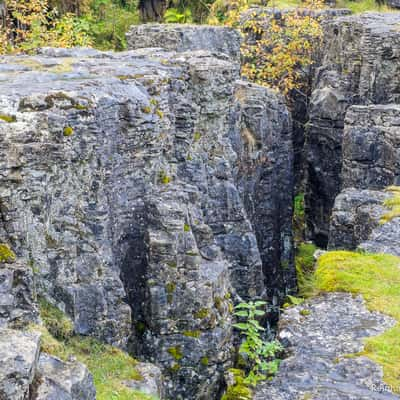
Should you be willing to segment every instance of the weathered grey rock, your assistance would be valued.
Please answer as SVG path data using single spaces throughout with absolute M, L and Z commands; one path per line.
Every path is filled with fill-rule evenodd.
M 400 2 L 397 0 L 387 0 L 387 2 L 388 6 L 394 8 L 399 9 L 400 7 Z
M 381 400 L 398 399 L 399 396 L 392 394 L 384 383 L 382 368 L 366 357 L 345 357 L 350 354 L 362 351 L 364 338 L 377 335 L 394 325 L 395 321 L 386 316 L 368 311 L 361 297 L 354 297 L 350 294 L 340 293 L 331 293 L 313 299 L 301 305 L 286 310 L 281 319 L 280 326 L 279 338 L 289 346 L 290 355 L 281 364 L 279 372 L 271 382 L 261 385 L 256 391 L 255 400 L 263 400 L 267 399 L 286 400 L 312 399 L 319 400 Z
M 76 362 L 65 362 L 42 352 L 39 359 L 35 378 L 34 393 L 30 400 L 96 400 L 96 391 L 93 382 L 93 378 L 87 369 L 83 364 Z
M 218 56 L 225 55 L 239 62 L 240 56 L 240 49 L 241 39 L 240 34 L 237 30 L 226 27 L 199 25 L 177 24 L 142 24 L 142 25 L 133 25 L 126 35 L 128 48 L 132 50 L 143 48 L 162 48 L 167 50 L 180 52 L 202 50 L 207 50 L 214 53 Z
M 25 400 L 29 398 L 30 392 L 30 386 L 34 379 L 40 348 L 40 335 L 35 333 L 28 333 L 7 329 L 0 329 L 0 399 L 9 400 Z
M 234 172 L 243 201 L 256 235 L 266 281 L 266 285 L 269 297 L 281 300 L 290 290 L 296 290 L 296 279 L 293 264 L 292 210 L 294 181 L 293 164 L 292 124 L 288 110 L 284 104 L 284 99 L 272 90 L 246 82 L 239 81 L 236 85 L 235 96 L 237 104 L 237 110 L 235 115 L 236 123 L 230 135 L 235 151 L 238 156 Z M 257 288 L 257 276 L 254 276 L 253 288 Z M 243 281 L 243 277 L 239 275 L 239 280 Z
M 155 397 L 159 399 L 163 399 L 164 397 L 163 379 L 161 370 L 156 366 L 152 364 L 146 363 L 139 363 L 135 366 L 135 370 L 141 375 L 142 379 L 137 381 L 133 380 L 125 382 L 125 386 L 132 388 L 141 392 Z
M 373 190 L 360 190 L 351 188 L 344 190 L 337 196 L 332 213 L 329 237 L 329 249 L 345 249 L 352 250 L 360 248 L 371 253 L 383 253 L 396 255 L 400 256 L 400 218 L 396 218 L 391 221 L 384 224 L 381 223 L 381 217 L 389 211 L 384 206 L 384 201 L 391 197 L 390 192 L 386 192 Z
M 239 66 L 223 57 L 218 59 L 208 52 L 171 53 L 160 50 L 139 50 L 116 54 L 83 49 L 42 49 L 39 56 L 2 57 L 0 76 L 0 114 L 13 115 L 17 121 L 8 123 L 0 119 L 0 202 L 1 206 L 0 239 L 8 242 L 21 260 L 29 262 L 35 274 L 38 291 L 70 316 L 76 333 L 96 336 L 110 343 L 128 347 L 136 356 L 159 365 L 164 373 L 167 396 L 177 399 L 213 399 L 218 391 L 224 370 L 231 362 L 230 297 L 263 297 L 266 290 L 263 273 L 278 274 L 282 292 L 292 283 L 290 220 L 291 174 L 290 122 L 286 108 L 280 99 L 264 88 L 242 85 L 244 100 L 243 113 L 235 91 Z M 237 133 L 236 126 L 249 127 L 259 140 L 258 149 L 243 154 L 247 138 Z M 243 183 L 255 166 L 255 176 L 250 186 Z M 266 205 L 261 195 L 277 188 L 279 195 L 270 194 Z M 279 254 L 272 270 L 262 264 Z M 253 184 L 259 198 L 250 199 Z M 250 112 L 253 100 L 259 113 Z M 253 207 L 261 208 L 259 214 L 254 213 Z M 280 260 L 288 260 L 288 264 L 280 265 Z
M 0 328 L 21 328 L 25 327 L 31 323 L 38 323 L 38 310 L 35 302 L 36 298 L 36 291 L 33 268 L 17 260 L 15 263 L 0 264 Z
M 371 106 L 356 106 L 350 107 L 346 115 L 342 148 L 343 152 L 342 180 L 344 188 L 351 187 L 363 189 L 382 189 L 388 186 L 400 184 L 400 105 L 375 105 Z
M 400 60 L 397 56 L 400 51 L 400 33 L 397 28 L 400 21 L 400 16 L 395 13 L 367 13 L 355 16 L 342 17 L 326 21 L 324 25 L 324 41 L 322 66 L 317 70 L 310 108 L 310 121 L 307 134 L 308 190 L 306 200 L 309 213 L 308 225 L 311 237 L 315 239 L 319 245 L 327 245 L 329 218 L 335 197 L 341 190 L 342 145 L 345 113 L 348 107 L 355 104 L 383 104 L 399 102 L 399 91 L 396 80 L 392 78 L 400 73 Z

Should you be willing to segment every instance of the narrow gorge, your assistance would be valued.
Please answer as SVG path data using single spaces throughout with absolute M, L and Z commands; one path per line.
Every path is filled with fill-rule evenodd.
M 400 389 L 387 385 L 379 360 L 348 354 L 363 353 L 366 338 L 383 334 L 399 324 L 393 313 L 386 315 L 368 307 L 368 297 L 327 289 L 323 275 L 317 276 L 322 294 L 280 312 L 288 296 L 297 296 L 297 286 L 293 222 L 295 194 L 305 191 L 306 238 L 321 247 L 318 264 L 342 262 L 340 250 L 352 250 L 371 258 L 370 253 L 386 254 L 395 269 L 400 266 L 400 214 L 393 213 L 382 223 L 400 184 L 400 13 L 348 15 L 347 9 L 323 12 L 323 43 L 310 74 L 310 96 L 305 103 L 287 107 L 285 98 L 274 90 L 246 81 L 241 75 L 241 33 L 231 28 L 198 25 L 148 24 L 133 26 L 126 36 L 129 50 L 116 53 L 83 48 L 40 48 L 35 55 L 0 55 L 0 400 L 118 400 L 110 377 L 101 377 L 110 388 L 102 398 L 96 396 L 98 377 L 92 368 L 115 357 L 115 370 L 128 363 L 134 370 L 121 378 L 115 386 L 135 399 L 220 400 L 229 385 L 229 370 L 236 363 L 239 338 L 233 327 L 233 308 L 242 301 L 266 300 L 271 307 L 270 324 L 277 324 L 277 336 L 286 349 L 277 376 L 256 386 L 252 397 L 256 400 L 339 400 L 398 399 Z M 70 339 L 81 356 L 74 355 L 55 339 Z M 267 24 L 273 14 L 269 11 L 251 17 L 264 19 Z M 87 355 L 86 342 L 96 349 L 94 361 Z

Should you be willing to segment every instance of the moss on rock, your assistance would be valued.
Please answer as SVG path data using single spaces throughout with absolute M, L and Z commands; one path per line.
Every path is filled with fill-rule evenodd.
M 10 248 L 7 244 L 0 244 L 0 263 L 8 263 L 12 262 L 16 260 L 16 256 L 15 254 Z

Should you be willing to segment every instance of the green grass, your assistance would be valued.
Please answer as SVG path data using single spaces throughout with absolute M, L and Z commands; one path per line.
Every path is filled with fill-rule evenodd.
M 391 192 L 393 196 L 384 202 L 384 204 L 390 211 L 382 216 L 381 221 L 379 222 L 384 223 L 389 222 L 395 218 L 400 217 L 400 187 L 398 186 L 392 186 L 387 188 L 387 191 Z
M 369 11 L 388 12 L 392 12 L 397 10 L 392 9 L 386 5 L 379 6 L 375 0 L 363 0 L 359 1 L 345 0 L 339 0 L 337 3 L 336 8 L 346 8 L 350 9 L 354 13 L 361 13 Z
M 392 317 L 397 320 L 398 324 L 381 335 L 366 339 L 365 344 L 365 349 L 361 354 L 368 357 L 382 366 L 384 371 L 384 379 L 387 384 L 399 391 L 400 385 L 400 258 L 395 256 L 379 254 L 364 254 L 345 251 L 337 251 L 327 253 L 320 257 L 315 276 L 315 286 L 317 290 L 330 292 L 339 291 L 362 295 L 366 301 L 368 308 L 373 311 L 381 312 Z
M 299 296 L 305 298 L 311 297 L 315 292 L 315 284 L 314 267 L 315 265 L 314 254 L 317 248 L 314 244 L 310 243 L 300 243 L 296 249 L 295 262 L 298 284 Z
M 72 356 L 87 366 L 93 377 L 97 393 L 96 400 L 157 400 L 153 397 L 131 389 L 124 385 L 124 381 L 135 380 L 142 380 L 140 373 L 136 370 L 137 361 L 129 355 L 121 350 L 112 346 L 102 343 L 94 338 L 72 335 L 72 323 L 62 312 L 52 305 L 44 300 L 39 300 L 41 318 L 45 326 L 32 325 L 30 329 L 41 333 L 41 345 L 42 351 L 66 361 Z

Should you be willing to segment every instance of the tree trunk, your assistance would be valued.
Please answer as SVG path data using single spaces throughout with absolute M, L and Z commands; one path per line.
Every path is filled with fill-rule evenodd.
M 7 13 L 7 8 L 6 1 L 4 0 L 0 0 L 0 27 L 4 28 L 6 27 Z
M 142 21 L 145 22 L 161 22 L 167 5 L 167 0 L 140 0 L 138 6 Z

